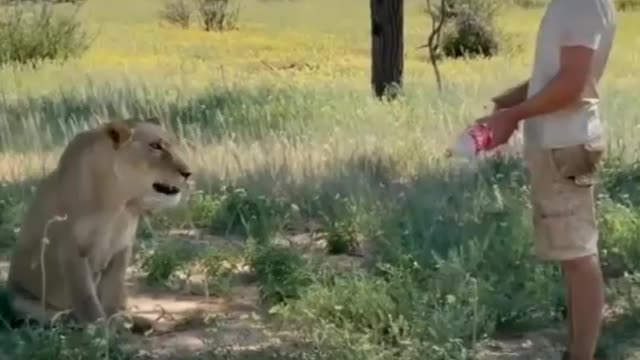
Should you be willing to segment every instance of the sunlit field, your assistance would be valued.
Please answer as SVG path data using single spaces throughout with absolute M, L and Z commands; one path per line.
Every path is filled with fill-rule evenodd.
M 375 100 L 370 87 L 370 26 L 368 2 L 347 0 L 242 1 L 237 30 L 207 33 L 196 26 L 185 30 L 159 21 L 160 1 L 88 0 L 79 14 L 93 37 L 90 48 L 78 58 L 29 66 L 10 65 L 0 68 L 0 253 L 9 254 L 21 215 L 39 177 L 54 167 L 61 149 L 77 131 L 114 118 L 158 116 L 179 136 L 197 177 L 196 191 L 181 208 L 151 218 L 141 227 L 135 269 L 142 282 L 154 280 L 145 290 L 178 297 L 188 294 L 232 302 L 240 293 L 256 290 L 255 310 L 244 318 L 228 319 L 226 310 L 204 312 L 217 320 L 196 325 L 209 341 L 198 351 L 179 350 L 170 359 L 556 359 L 564 349 L 564 292 L 558 267 L 534 259 L 526 178 L 520 160 L 491 160 L 471 165 L 442 157 L 445 149 L 464 126 L 490 110 L 490 97 L 528 76 L 533 56 L 533 43 L 543 10 L 504 6 L 496 24 L 501 36 L 501 54 L 489 59 L 447 60 L 440 64 L 445 88 L 439 94 L 425 45 L 430 24 L 422 1 L 406 1 L 404 95 L 394 103 Z M 602 260 L 608 283 L 607 322 L 599 350 L 610 359 L 640 359 L 640 308 L 635 304 L 640 263 L 639 118 L 638 111 L 640 60 L 639 13 L 621 11 L 615 48 L 601 88 L 610 148 L 598 188 Z M 143 353 L 135 336 L 107 337 L 100 328 L 70 335 L 67 329 L 26 328 L 0 333 L 0 359 L 84 359 L 142 359 L 155 354 Z M 243 338 L 228 344 L 218 338 L 235 324 L 246 326 L 247 318 L 269 329 L 270 346 Z M 203 269 L 207 296 L 191 285 L 188 269 Z M 223 268 L 222 263 L 238 265 L 239 270 Z

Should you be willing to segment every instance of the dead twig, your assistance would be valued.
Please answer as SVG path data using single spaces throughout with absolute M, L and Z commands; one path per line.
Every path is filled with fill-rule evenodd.
M 441 37 L 441 33 L 447 17 L 446 0 L 441 0 L 439 15 L 439 20 L 432 6 L 431 0 L 426 0 L 428 9 L 432 19 L 432 24 L 431 31 L 428 37 L 428 41 L 426 45 L 429 51 L 429 55 L 436 79 L 438 90 L 442 91 L 442 83 L 441 74 L 437 64 L 438 58 L 438 52 L 440 45 Z
M 46 274 L 46 268 L 45 261 L 46 249 L 50 242 L 48 235 L 48 230 L 50 225 L 55 222 L 61 222 L 67 220 L 67 215 L 62 216 L 55 216 L 47 221 L 44 228 L 43 235 L 41 239 L 41 243 L 40 256 L 39 260 L 41 269 L 42 285 L 41 304 L 43 313 L 46 313 L 46 281 L 47 283 Z

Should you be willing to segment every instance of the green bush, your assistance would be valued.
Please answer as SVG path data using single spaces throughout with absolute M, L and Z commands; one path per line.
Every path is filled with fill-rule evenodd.
M 53 60 L 63 60 L 79 55 L 88 49 L 89 45 L 88 35 L 83 29 L 80 22 L 75 17 L 76 13 L 64 14 L 54 10 L 53 6 L 46 4 L 41 5 L 10 5 L 0 16 L 0 64 L 15 63 L 35 65 L 38 61 Z
M 429 359 L 455 359 L 464 353 L 464 345 L 486 333 L 491 325 L 491 318 L 485 308 L 478 303 L 480 289 L 474 285 L 474 279 L 468 275 L 445 279 L 449 276 L 460 275 L 450 271 L 432 273 L 434 281 L 430 287 L 423 287 L 414 280 L 410 270 L 383 266 L 388 275 L 383 278 L 360 273 L 336 277 L 328 281 L 314 283 L 304 290 L 301 297 L 285 306 L 278 306 L 271 312 L 277 315 L 279 320 L 298 329 L 313 341 L 318 348 L 332 349 L 338 354 L 335 358 L 422 359 L 425 353 L 429 353 Z
M 621 11 L 634 11 L 640 9 L 640 0 L 615 0 L 615 4 L 617 8 Z
M 400 315 L 396 303 L 389 293 L 389 284 L 381 279 L 377 279 L 363 274 L 353 274 L 348 277 L 337 277 L 330 286 L 322 283 L 314 283 L 305 290 L 302 297 L 286 306 L 277 306 L 272 313 L 280 315 L 280 320 L 288 323 L 315 337 L 322 338 L 336 346 L 338 341 L 344 345 L 350 342 L 354 345 L 362 337 L 368 337 L 367 342 L 382 344 L 391 340 L 390 331 Z
M 239 6 L 234 6 L 230 0 L 167 0 L 159 13 L 161 18 L 171 24 L 177 25 L 183 28 L 188 28 L 190 24 L 193 12 L 195 9 L 199 18 L 202 28 L 206 31 L 222 31 L 231 30 L 237 28 L 239 12 Z
M 260 284 L 260 290 L 263 301 L 274 304 L 299 297 L 302 289 L 309 285 L 311 281 L 305 260 L 295 249 L 268 245 L 256 248 L 250 257 L 250 261 L 253 269 Z
M 239 6 L 234 7 L 230 1 L 231 0 L 197 0 L 197 8 L 201 19 L 202 25 L 205 31 L 222 31 L 235 29 L 238 21 L 239 11 Z
M 164 7 L 160 11 L 160 17 L 164 20 L 171 24 L 177 25 L 183 28 L 189 28 L 192 12 L 192 4 L 185 0 L 169 0 L 165 2 Z
M 153 285 L 165 284 L 178 270 L 183 270 L 189 265 L 190 261 L 195 260 L 197 255 L 196 250 L 191 244 L 174 240 L 167 240 L 156 244 L 154 250 L 146 252 L 142 255 L 141 268 L 146 274 L 146 280 L 148 284 Z
M 263 244 L 267 243 L 273 235 L 282 230 L 288 224 L 291 213 L 291 206 L 282 199 L 273 199 L 262 195 L 258 196 L 249 193 L 243 188 L 224 187 L 217 195 L 219 198 L 217 208 L 212 214 L 210 221 L 210 230 L 215 231 L 222 231 L 226 234 L 233 233 L 249 236 Z
M 538 8 L 546 6 L 549 2 L 549 0 L 512 0 L 513 4 L 520 7 L 525 8 Z
M 445 23 L 441 35 L 441 45 L 436 54 L 454 58 L 470 56 L 494 56 L 498 50 L 498 33 L 494 25 L 494 20 L 499 10 L 505 5 L 502 1 L 494 0 L 451 0 L 446 2 Z M 432 8 L 427 10 L 437 22 L 441 15 L 440 1 L 431 1 Z
M 330 221 L 326 236 L 327 248 L 328 253 L 332 255 L 343 254 L 353 254 L 359 248 L 359 236 L 360 232 L 355 222 L 347 220 L 331 222 Z
M 481 56 L 488 57 L 496 55 L 499 49 L 498 33 L 494 25 L 494 18 L 500 6 L 495 2 L 486 0 L 482 1 L 457 0 L 453 2 L 448 12 L 448 22 L 446 26 L 443 30 L 442 39 L 442 51 L 445 56 L 455 58 Z
M 603 200 L 600 204 L 600 212 L 599 214 L 602 231 L 602 246 L 601 250 L 602 262 L 605 273 L 610 277 L 619 277 L 623 276 L 625 272 L 630 273 L 637 271 L 640 267 L 640 244 L 639 240 L 640 228 L 640 223 L 638 209 L 608 200 Z
M 215 246 L 198 258 L 206 276 L 207 288 L 207 294 L 223 295 L 228 293 L 231 288 L 232 281 L 232 277 L 238 265 L 243 259 L 243 255 L 240 250 L 232 247 L 221 247 Z

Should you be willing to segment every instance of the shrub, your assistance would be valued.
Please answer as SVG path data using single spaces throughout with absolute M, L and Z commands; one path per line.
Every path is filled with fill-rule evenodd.
M 537 8 L 545 6 L 548 4 L 548 0 L 512 0 L 514 5 L 524 8 Z
M 205 31 L 222 31 L 235 29 L 238 19 L 239 11 L 239 7 L 233 7 L 229 0 L 197 0 L 197 6 L 201 19 L 202 25 Z
M 183 0 L 167 0 L 164 5 L 160 12 L 160 17 L 164 20 L 171 24 L 179 26 L 183 28 L 188 28 L 190 24 L 192 10 L 191 6 L 187 1 Z
M 235 233 L 252 237 L 257 241 L 263 244 L 268 242 L 272 236 L 280 231 L 286 226 L 289 221 L 291 210 L 291 205 L 286 203 L 283 199 L 272 199 L 265 196 L 257 196 L 249 193 L 243 188 L 224 187 L 218 195 L 219 199 L 217 204 L 211 204 L 219 207 L 213 212 L 210 221 L 210 227 L 212 231 L 218 231 L 222 230 L 226 234 Z
M 210 227 L 212 222 L 220 210 L 221 204 L 220 200 L 211 194 L 200 191 L 197 191 L 190 195 L 188 211 L 194 226 L 197 228 L 205 228 Z
M 75 17 L 75 12 L 70 15 L 55 14 L 51 5 L 44 4 L 31 6 L 21 5 L 11 5 L 0 17 L 0 65 L 13 62 L 18 63 L 35 65 L 38 61 L 49 60 L 64 60 L 82 53 L 88 49 L 89 44 L 88 35 L 82 28 L 81 24 Z
M 232 277 L 238 265 L 243 260 L 243 255 L 240 250 L 232 247 L 216 247 L 208 250 L 200 259 L 201 265 L 204 271 L 206 278 L 206 292 L 207 296 L 214 294 L 218 295 L 227 294 L 231 287 Z
M 478 288 L 467 273 L 453 281 L 444 278 L 454 273 L 430 274 L 439 280 L 426 290 L 413 280 L 409 270 L 383 266 L 387 274 L 386 279 L 361 273 L 335 277 L 329 281 L 312 283 L 302 294 L 300 298 L 284 306 L 277 306 L 272 311 L 280 321 L 296 328 L 311 339 L 318 348 L 341 349 L 344 355 L 335 358 L 378 359 L 423 359 L 425 353 L 429 353 L 429 359 L 457 359 L 463 350 L 463 345 L 491 329 L 491 319 L 485 308 L 478 305 Z
M 182 242 L 169 240 L 158 243 L 153 251 L 142 254 L 141 268 L 146 274 L 146 280 L 149 285 L 156 285 L 165 284 L 178 271 L 183 270 L 188 266 L 190 261 L 196 259 L 196 250 L 189 244 Z
M 446 56 L 455 58 L 480 55 L 486 57 L 495 55 L 498 50 L 498 43 L 493 29 L 480 21 L 478 17 L 469 12 L 466 12 L 456 18 L 453 30 L 445 31 L 443 38 L 442 50 Z
M 317 324 L 322 324 L 333 332 L 345 332 L 340 335 L 353 334 L 367 334 L 371 336 L 371 343 L 386 342 L 390 336 L 389 332 L 394 321 L 399 317 L 397 305 L 390 293 L 389 284 L 381 279 L 372 277 L 362 274 L 352 274 L 348 277 L 336 277 L 330 286 L 320 283 L 314 283 L 304 292 L 304 296 L 286 307 L 279 306 L 275 308 L 273 312 L 283 316 L 282 320 L 286 320 L 307 330 L 316 331 L 323 331 Z
M 359 246 L 359 230 L 357 225 L 355 222 L 347 220 L 330 222 L 327 231 L 326 237 L 328 253 L 332 255 L 341 254 L 352 254 L 356 252 Z
M 640 9 L 640 0 L 615 0 L 615 4 L 618 10 L 623 11 L 632 11 Z
M 600 221 L 603 235 L 602 246 L 602 262 L 605 273 L 610 277 L 620 277 L 626 272 L 631 273 L 640 267 L 640 244 L 638 241 L 638 235 L 640 228 L 640 222 L 637 208 L 632 207 L 621 204 L 605 199 L 600 202 L 600 206 L 602 210 L 600 214 Z
M 457 57 L 478 56 L 493 56 L 499 51 L 498 35 L 493 23 L 496 14 L 499 8 L 499 4 L 493 1 L 479 1 L 459 0 L 451 3 L 448 13 L 448 23 L 443 31 L 442 38 L 442 51 L 445 56 L 457 58 Z
M 270 303 L 279 303 L 291 299 L 299 298 L 302 289 L 309 285 L 311 281 L 305 260 L 295 249 L 269 245 L 256 248 L 254 253 L 251 257 L 251 264 L 253 269 L 260 284 L 260 290 L 263 301 Z

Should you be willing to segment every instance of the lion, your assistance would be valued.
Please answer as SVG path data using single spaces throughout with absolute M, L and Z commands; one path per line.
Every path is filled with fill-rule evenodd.
M 76 135 L 66 146 L 55 169 L 42 180 L 24 217 L 10 262 L 7 286 L 11 309 L 18 319 L 31 319 L 41 323 L 49 323 L 58 313 L 67 312 L 75 324 L 86 324 L 106 319 L 126 308 L 125 275 L 131 256 L 139 219 L 143 216 L 178 205 L 192 175 L 190 168 L 177 152 L 176 139 L 163 129 L 156 117 L 144 121 L 130 120 L 108 122 Z

